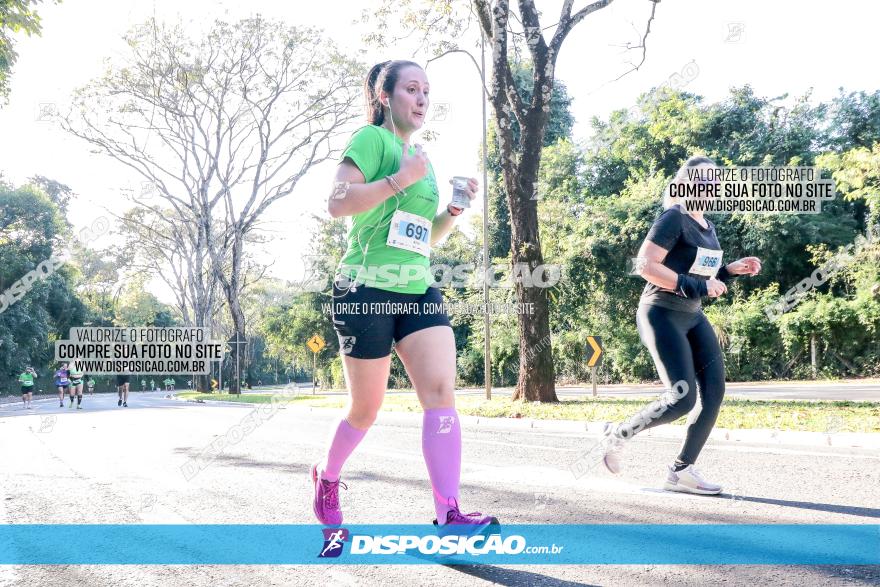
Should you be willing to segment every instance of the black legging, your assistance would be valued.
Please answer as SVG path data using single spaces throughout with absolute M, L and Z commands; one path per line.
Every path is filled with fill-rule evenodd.
M 643 304 L 638 307 L 636 323 L 642 343 L 649 349 L 660 377 L 667 390 L 679 389 L 679 394 L 665 394 L 668 402 L 655 401 L 626 424 L 634 427 L 639 425 L 648 428 L 671 422 L 690 412 L 685 441 L 678 457 L 679 462 L 694 464 L 716 421 L 725 392 L 723 356 L 715 333 L 702 311 L 688 312 L 673 310 L 658 306 Z M 695 408 L 697 396 L 693 389 L 698 389 L 701 405 Z M 672 387 L 682 380 L 688 385 Z

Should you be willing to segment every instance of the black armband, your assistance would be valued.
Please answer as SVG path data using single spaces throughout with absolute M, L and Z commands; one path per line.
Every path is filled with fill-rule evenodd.
M 698 279 L 682 273 L 678 275 L 676 287 L 676 295 L 690 299 L 698 299 L 708 295 L 707 282 L 704 280 Z

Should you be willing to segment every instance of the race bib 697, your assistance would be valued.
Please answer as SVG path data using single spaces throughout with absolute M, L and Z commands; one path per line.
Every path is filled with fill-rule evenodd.
M 389 246 L 415 252 L 428 257 L 430 253 L 430 237 L 432 225 L 430 221 L 420 216 L 399 210 L 393 215 L 386 244 Z

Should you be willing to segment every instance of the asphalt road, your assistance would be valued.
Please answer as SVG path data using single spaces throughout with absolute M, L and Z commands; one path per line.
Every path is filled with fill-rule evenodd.
M 132 393 L 128 408 L 117 408 L 114 395 L 87 396 L 84 410 L 60 409 L 54 400 L 39 400 L 36 410 L 26 411 L 15 404 L 0 406 L 0 435 L 3 457 L 0 469 L 0 524 L 27 523 L 238 523 L 313 524 L 307 469 L 321 455 L 334 412 L 296 408 L 282 409 L 188 480 L 181 470 L 185 463 L 241 421 L 253 406 L 186 403 L 164 398 L 164 393 Z M 577 480 L 568 470 L 573 460 L 596 440 L 586 435 L 483 427 L 464 429 L 463 510 L 480 510 L 498 516 L 503 523 L 876 523 L 880 517 L 880 454 L 877 450 L 786 446 L 710 441 L 699 462 L 707 477 L 727 487 L 722 497 L 701 497 L 667 493 L 661 490 L 665 464 L 675 456 L 678 442 L 670 438 L 638 437 L 627 445 L 624 476 L 613 477 L 598 469 Z M 815 566 L 511 566 L 463 567 L 427 566 L 223 566 L 95 565 L 69 566 L 0 567 L 0 586 L 92 586 L 110 585 L 154 586 L 276 585 L 373 585 L 386 584 L 427 585 L 686 585 L 727 584 L 812 585 L 826 584 L 875 585 L 880 583 L 879 567 Z M 426 523 L 434 516 L 420 445 L 420 414 L 382 414 L 349 463 L 343 477 L 350 488 L 341 495 L 347 523 Z

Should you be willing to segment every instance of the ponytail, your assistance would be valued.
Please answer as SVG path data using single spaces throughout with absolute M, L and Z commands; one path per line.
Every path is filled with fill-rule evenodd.
M 376 89 L 376 82 L 381 71 L 391 61 L 386 61 L 375 65 L 370 69 L 365 82 L 364 91 L 366 106 L 367 119 L 370 124 L 377 125 L 381 125 L 384 121 L 384 111 Z

